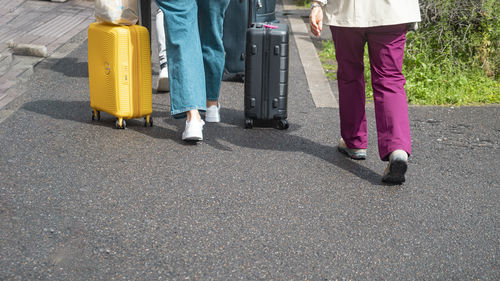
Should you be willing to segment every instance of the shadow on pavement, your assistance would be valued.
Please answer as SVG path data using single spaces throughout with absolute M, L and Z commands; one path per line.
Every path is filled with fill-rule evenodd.
M 49 69 L 49 70 L 61 73 L 68 77 L 78 77 L 87 78 L 89 77 L 88 72 L 88 64 L 85 60 L 85 62 L 77 61 L 80 59 L 73 57 L 67 57 L 59 59 L 53 59 L 49 58 L 39 65 L 40 68 L 45 69 Z
M 204 131 L 205 143 L 217 149 L 226 150 L 231 150 L 230 147 L 223 145 L 222 142 L 228 142 L 234 145 L 241 147 L 263 150 L 290 152 L 303 152 L 333 164 L 340 168 L 357 176 L 377 186 L 387 186 L 380 181 L 381 176 L 370 169 L 358 164 L 356 161 L 348 159 L 338 152 L 336 146 L 326 146 L 303 137 L 290 134 L 292 132 L 299 129 L 298 124 L 290 123 L 290 129 L 282 131 L 270 128 L 262 128 L 244 129 L 244 116 L 242 111 L 230 109 L 221 109 L 222 124 L 212 124 L 208 123 Z M 228 127 L 223 124 L 233 125 Z
M 91 112 L 90 103 L 87 101 L 71 101 L 49 100 L 37 100 L 39 101 L 28 102 L 23 105 L 21 109 L 25 109 L 36 113 L 46 115 L 56 119 L 70 120 L 84 123 L 88 123 L 87 121 L 91 120 Z
M 290 152 L 303 152 L 328 162 L 367 181 L 376 186 L 387 186 L 380 182 L 380 175 L 370 169 L 359 164 L 355 161 L 348 159 L 338 152 L 336 146 L 327 146 L 290 133 L 299 128 L 297 124 L 291 123 L 289 130 L 278 130 L 271 128 L 262 128 L 244 129 L 243 123 L 244 116 L 242 111 L 231 109 L 221 109 L 222 123 L 206 123 L 204 133 L 204 143 L 218 150 L 231 151 L 231 147 L 223 144 L 229 143 L 240 147 L 263 150 Z M 115 117 L 104 113 L 100 121 L 92 121 L 89 101 L 75 101 L 41 100 L 27 103 L 21 108 L 58 119 L 62 119 L 101 126 L 114 130 Z M 152 116 L 156 120 L 161 120 L 176 128 L 171 129 L 160 126 L 161 122 L 156 121 L 153 127 L 149 128 L 143 127 L 143 119 L 132 119 L 127 122 L 127 129 L 136 131 L 157 139 L 171 139 L 180 144 L 188 146 L 192 144 L 183 142 L 180 137 L 184 126 L 184 119 L 175 119 L 169 116 L 168 112 L 162 111 L 155 111 Z
M 48 116 L 55 119 L 68 120 L 77 122 L 105 127 L 115 130 L 115 123 L 116 117 L 101 111 L 101 120 L 92 121 L 92 111 L 89 101 L 72 101 L 50 100 L 37 100 L 39 101 L 28 102 L 23 105 L 22 109 Z M 168 123 L 176 126 L 178 130 L 173 130 L 159 126 L 157 121 L 153 127 L 145 127 L 143 118 L 139 118 L 127 120 L 127 129 L 136 131 L 158 139 L 171 139 L 181 144 L 187 144 L 180 139 L 180 133 L 184 126 L 184 121 L 171 118 L 167 112 L 156 110 L 154 107 L 152 116 L 154 121 L 163 118 L 171 119 Z

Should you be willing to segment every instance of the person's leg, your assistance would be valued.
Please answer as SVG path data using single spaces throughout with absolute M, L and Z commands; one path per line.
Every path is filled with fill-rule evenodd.
M 198 29 L 198 9 L 196 0 L 157 0 L 157 4 L 164 14 L 166 38 L 166 43 L 167 59 L 170 81 L 171 110 L 171 114 L 177 117 L 181 117 L 190 111 L 205 110 L 206 106 L 205 74 L 203 68 L 203 58 L 201 50 L 200 36 Z M 192 115 L 189 114 L 188 121 Z
M 229 0 L 212 0 L 208 1 L 204 0 L 198 0 L 199 9 L 198 14 L 198 20 L 201 44 L 203 54 L 207 100 L 207 105 L 217 105 L 217 101 L 219 96 L 225 61 L 225 53 L 222 39 L 223 33 L 223 29 L 224 17 L 226 9 L 229 4 Z
M 331 26 L 332 37 L 335 45 L 336 58 L 338 65 L 337 75 L 339 92 L 339 105 L 341 136 L 348 148 L 357 149 L 366 149 L 367 145 L 367 128 L 365 108 L 365 86 L 363 57 L 366 40 L 364 34 L 364 29 L 360 28 L 348 28 Z
M 164 68 L 167 67 L 166 45 L 165 40 L 165 32 L 164 19 L 164 15 L 160 7 L 157 11 L 156 20 L 156 27 L 158 39 L 158 51 L 160 68 Z
M 158 45 L 158 53 L 159 57 L 160 71 L 158 81 L 157 90 L 161 92 L 165 92 L 169 91 L 169 83 L 167 61 L 165 38 L 164 15 L 161 9 L 158 9 L 156 16 L 156 25 Z
M 409 156 L 411 153 L 411 140 L 406 93 L 404 87 L 406 81 L 402 72 L 404 48 L 406 40 L 407 24 L 377 27 L 370 28 L 367 33 L 371 68 L 372 83 L 374 94 L 375 111 L 378 137 L 379 156 L 383 160 L 388 162 L 391 152 L 397 150 L 404 150 Z

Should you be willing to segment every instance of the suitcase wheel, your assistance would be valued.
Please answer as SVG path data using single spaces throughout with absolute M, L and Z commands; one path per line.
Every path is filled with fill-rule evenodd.
M 284 130 L 289 128 L 289 125 L 287 120 L 285 119 L 280 119 L 276 121 L 277 125 L 277 128 L 280 130 Z
M 101 119 L 100 112 L 100 111 L 93 110 L 92 113 L 92 118 L 93 122 L 95 120 L 99 120 Z
M 149 126 L 150 127 L 154 126 L 153 125 L 153 119 L 152 117 L 148 115 L 149 116 L 145 116 L 144 119 L 144 126 L 147 127 Z
M 245 120 L 245 127 L 246 129 L 250 129 L 253 128 L 253 119 L 248 118 L 246 119 Z
M 126 121 L 122 118 L 118 118 L 115 123 L 115 128 L 120 129 L 125 129 L 126 127 Z

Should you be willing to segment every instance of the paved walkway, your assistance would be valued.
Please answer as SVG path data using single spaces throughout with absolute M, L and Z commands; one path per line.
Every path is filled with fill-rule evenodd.
M 9 41 L 18 44 L 29 44 L 43 46 L 47 48 L 48 55 L 54 58 L 65 54 L 56 54 L 57 50 L 77 34 L 88 27 L 90 23 L 94 21 L 93 10 L 94 1 L 78 0 L 73 0 L 63 3 L 58 2 L 25 0 L 0 0 L 0 109 L 23 92 L 22 83 L 33 74 L 33 66 L 44 59 L 39 57 L 19 56 L 12 55 L 9 49 Z
M 338 108 L 318 106 L 312 95 L 296 40 L 290 40 L 289 129 L 284 131 L 267 128 L 243 129 L 243 83 L 223 81 L 221 93 L 221 123 L 206 123 L 203 142 L 191 146 L 180 140 L 185 121 L 170 117 L 168 93 L 153 93 L 154 126 L 146 128 L 140 119 L 130 120 L 126 130 L 114 130 L 115 117 L 103 113 L 101 121 L 92 121 L 89 100 L 86 32 L 82 31 L 36 66 L 23 94 L 0 110 L 0 280 L 276 280 L 499 280 L 500 157 L 493 157 L 500 148 L 500 107 L 433 107 L 411 106 L 409 112 L 414 144 L 405 185 L 383 185 L 380 180 L 385 164 L 378 159 L 374 107 L 367 106 L 368 134 L 368 158 L 363 161 L 353 161 L 338 152 Z M 158 58 L 153 56 L 153 74 L 157 77 Z M 283 17 L 280 5 L 280 20 L 288 23 L 289 17 Z

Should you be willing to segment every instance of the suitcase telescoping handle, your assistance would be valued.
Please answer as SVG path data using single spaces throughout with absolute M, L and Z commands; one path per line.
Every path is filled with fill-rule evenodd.
M 151 46 L 151 41 L 152 35 L 151 37 L 152 32 L 151 25 L 151 0 L 138 0 L 138 4 L 139 20 L 138 24 L 142 25 L 142 26 L 146 27 L 149 33 L 149 42 Z M 152 48 L 150 48 L 150 52 L 152 52 Z
M 254 3 L 255 0 L 247 0 L 248 2 L 248 27 L 249 29 L 252 25 L 253 23 L 253 11 L 255 6 Z M 268 28 L 275 29 L 279 27 L 269 24 L 264 24 L 263 27 Z M 258 9 L 262 8 L 262 0 L 257 0 L 257 1 L 256 5 Z M 242 1 L 244 0 L 240 0 Z
M 139 0 L 138 3 L 139 21 L 138 25 L 139 24 L 147 28 L 149 33 L 151 33 L 151 0 Z
M 253 0 L 247 0 L 248 2 L 248 28 L 250 28 L 253 22 L 252 13 L 253 15 Z
M 254 1 L 256 0 L 247 0 L 248 2 L 248 27 L 252 27 L 251 26 L 253 23 L 253 17 Z M 257 7 L 258 9 L 262 8 L 262 0 L 257 0 Z

